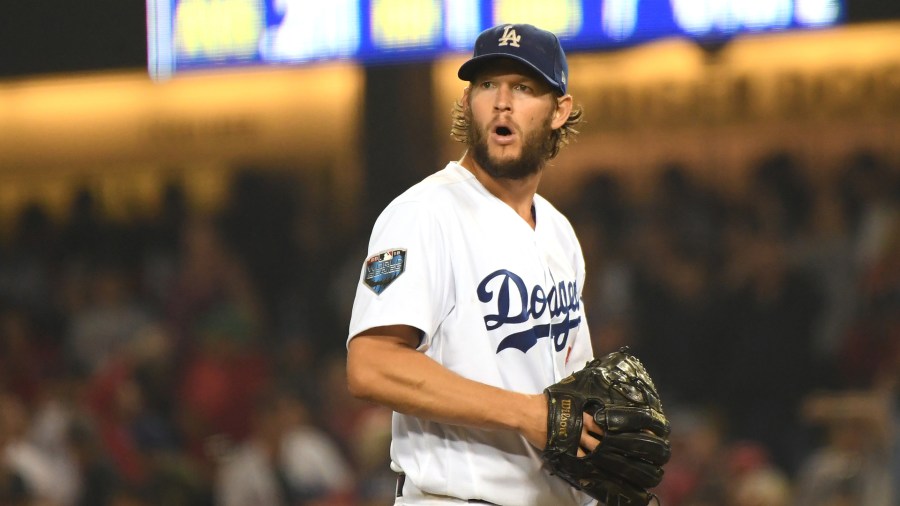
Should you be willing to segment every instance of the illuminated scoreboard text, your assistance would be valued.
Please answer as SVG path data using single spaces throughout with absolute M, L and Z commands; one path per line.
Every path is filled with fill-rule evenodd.
M 844 13 L 843 0 L 170 0 L 147 0 L 149 69 L 153 77 L 166 77 L 179 72 L 220 67 L 289 64 L 340 59 L 371 63 L 430 59 L 447 52 L 468 53 L 479 31 L 500 23 L 531 23 L 558 34 L 566 50 L 604 49 L 632 45 L 659 38 L 677 36 L 699 39 L 722 40 L 740 33 L 825 27 L 840 22 Z

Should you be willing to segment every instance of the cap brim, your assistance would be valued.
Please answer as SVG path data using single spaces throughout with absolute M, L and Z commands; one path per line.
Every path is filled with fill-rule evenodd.
M 458 77 L 462 80 L 471 81 L 481 66 L 487 61 L 497 59 L 511 59 L 519 62 L 531 69 L 538 75 L 542 77 L 549 85 L 558 91 L 563 91 L 559 83 L 548 76 L 527 60 L 521 57 L 514 55 L 502 53 L 495 53 L 493 54 L 486 54 L 471 58 L 462 65 L 458 71 Z

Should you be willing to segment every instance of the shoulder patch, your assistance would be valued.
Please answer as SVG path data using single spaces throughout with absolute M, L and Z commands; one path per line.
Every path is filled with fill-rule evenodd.
M 407 255 L 407 249 L 398 249 L 385 250 L 366 259 L 365 270 L 363 277 L 363 283 L 379 295 L 395 280 L 405 271 L 405 262 Z

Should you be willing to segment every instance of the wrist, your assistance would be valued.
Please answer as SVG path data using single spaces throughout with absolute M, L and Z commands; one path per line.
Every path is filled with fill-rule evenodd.
M 543 450 L 546 446 L 548 411 L 547 398 L 545 394 L 541 394 L 527 395 L 524 405 L 525 411 L 520 419 L 520 432 L 530 444 L 540 450 Z

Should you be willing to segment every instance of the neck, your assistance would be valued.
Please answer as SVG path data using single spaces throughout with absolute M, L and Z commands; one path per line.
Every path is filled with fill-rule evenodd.
M 521 179 L 496 178 L 492 176 L 481 167 L 467 151 L 459 163 L 471 172 L 486 189 L 499 199 L 508 205 L 524 220 L 533 228 L 536 224 L 532 209 L 533 202 L 543 171 L 539 170 L 533 174 Z

